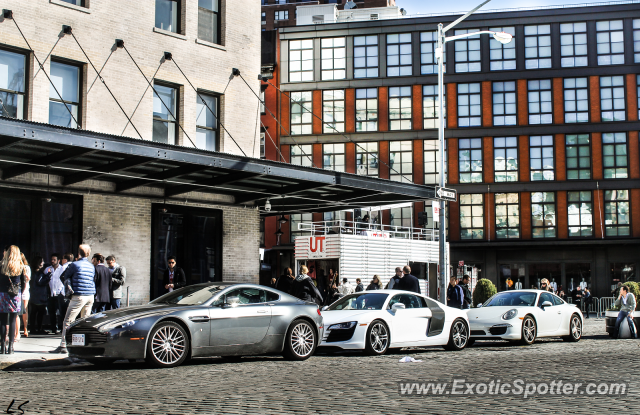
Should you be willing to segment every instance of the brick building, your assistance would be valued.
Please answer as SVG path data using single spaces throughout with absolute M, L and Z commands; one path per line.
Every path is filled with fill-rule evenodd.
M 599 296 L 608 296 L 618 281 L 636 280 L 640 257 L 640 163 L 638 105 L 640 50 L 640 11 L 635 3 L 616 4 L 486 13 L 477 12 L 455 28 L 455 34 L 484 30 L 505 31 L 514 35 L 514 40 L 505 46 L 485 35 L 447 43 L 445 84 L 447 184 L 458 191 L 458 202 L 448 205 L 448 236 L 454 273 L 459 261 L 474 266 L 502 290 L 510 281 L 518 287 L 536 286 L 544 276 L 565 290 L 587 285 Z M 309 163 L 300 153 L 313 154 L 312 161 L 318 167 L 425 185 L 438 183 L 437 100 L 437 70 L 434 54 L 437 23 L 448 23 L 459 17 L 453 15 L 280 28 L 275 79 L 284 93 L 266 87 L 267 104 L 283 123 L 280 128 L 268 113 L 261 118 L 271 138 L 266 140 L 266 157 L 274 159 L 281 156 L 290 163 Z M 430 204 L 416 203 L 411 207 L 381 213 L 382 224 L 408 220 L 415 226 L 426 216 L 426 227 L 434 227 Z M 278 225 L 266 221 L 266 248 L 276 245 L 271 236 Z M 284 250 L 295 234 L 284 229 L 280 250 Z M 323 219 L 320 213 L 303 218 L 293 216 L 293 221 Z M 336 62 L 336 56 L 346 56 L 345 62 Z

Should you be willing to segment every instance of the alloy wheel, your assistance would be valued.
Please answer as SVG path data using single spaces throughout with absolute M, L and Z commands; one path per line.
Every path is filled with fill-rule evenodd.
M 178 329 L 172 326 L 165 326 L 157 330 L 152 339 L 152 352 L 157 361 L 166 365 L 172 365 L 179 361 L 184 355 L 186 351 L 184 334 Z
M 573 316 L 573 317 L 571 321 L 571 334 L 573 338 L 577 340 L 581 338 L 582 332 L 582 325 L 580 320 L 578 316 Z
M 453 334 L 452 338 L 454 343 L 456 347 L 460 349 L 464 348 L 467 343 L 468 339 L 467 326 L 461 321 L 457 321 L 453 327 Z
M 314 337 L 314 333 L 311 327 L 306 323 L 298 323 L 293 329 L 291 333 L 291 348 L 297 356 L 301 357 L 305 357 L 309 355 L 313 350 L 315 341 Z
M 528 343 L 532 343 L 535 339 L 535 333 L 536 329 L 534 320 L 530 318 L 526 318 L 524 322 L 523 333 L 525 339 Z
M 369 339 L 372 349 L 377 353 L 382 353 L 387 350 L 389 336 L 388 331 L 385 325 L 379 322 L 376 322 L 371 329 Z

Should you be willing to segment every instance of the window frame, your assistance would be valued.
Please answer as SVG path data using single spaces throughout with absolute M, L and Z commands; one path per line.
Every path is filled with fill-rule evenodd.
M 438 66 L 437 59 L 435 55 L 435 50 L 437 46 L 437 31 L 426 31 L 420 33 L 419 39 L 420 43 L 420 75 L 433 75 L 438 73 Z M 443 50 L 443 69 L 446 74 L 446 50 Z M 431 35 L 431 41 L 426 37 Z M 433 59 L 429 63 L 429 56 Z M 431 72 L 430 72 L 426 69 L 431 69 Z
M 482 72 L 482 48 L 480 35 L 476 35 L 454 41 L 454 49 L 455 73 L 463 73 Z M 459 35 L 477 32 L 479 29 L 459 29 L 454 31 L 454 35 Z M 465 59 L 459 59 L 464 52 Z M 466 65 L 466 70 L 463 70 L 464 66 L 458 66 L 460 65 Z M 472 53 L 474 57 L 473 61 L 470 58 Z M 475 49 L 469 49 L 472 45 Z M 477 53 L 477 59 L 475 59 L 475 53 Z M 473 69 L 470 68 L 473 63 Z
M 515 81 L 494 81 L 492 84 L 492 104 L 493 126 L 512 126 L 517 125 L 517 90 Z M 513 112 L 508 112 L 508 106 L 513 104 Z M 500 89 L 500 85 L 502 85 L 502 90 L 495 90 Z M 496 102 L 497 99 L 503 101 L 501 102 Z M 509 102 L 512 97 L 513 102 Z M 507 90 L 507 88 L 512 88 L 511 90 Z
M 328 37 L 320 39 L 320 64 L 321 80 L 325 81 L 342 80 L 347 79 L 347 67 L 346 63 L 347 59 L 347 46 L 346 37 Z M 335 46 L 335 44 L 336 40 L 342 40 L 342 45 Z M 330 58 L 325 57 L 325 52 L 330 52 L 331 56 Z M 336 52 L 342 50 L 342 57 L 340 57 L 340 52 L 338 52 L 338 57 L 336 57 Z M 331 62 L 331 67 L 329 68 L 324 66 L 329 62 Z M 331 45 L 327 46 L 324 44 L 331 40 Z M 336 65 L 342 63 L 342 68 L 336 66 Z M 331 77 L 325 75 L 331 72 Z M 339 76 L 342 71 L 342 77 Z
M 438 124 L 439 116 L 439 102 L 438 85 L 422 85 L 422 92 L 423 116 L 423 129 L 430 129 L 439 128 Z M 443 122 L 446 127 L 446 107 L 447 103 L 446 98 L 446 86 L 443 90 Z M 433 88 L 433 92 L 429 90 Z M 427 105 L 431 103 L 434 105 Z M 432 115 L 434 116 L 427 116 Z
M 440 181 L 440 173 L 439 175 L 440 161 L 439 140 L 435 139 L 427 139 L 423 141 L 423 152 L 424 174 L 424 181 L 425 185 L 432 184 L 439 185 Z M 427 157 L 427 154 L 430 154 L 433 153 L 433 161 L 431 157 Z M 433 163 L 433 168 L 429 167 Z
M 289 93 L 290 99 L 290 125 L 289 131 L 290 135 L 304 135 L 313 134 L 313 95 L 312 91 L 293 91 Z M 300 116 L 301 123 L 294 123 L 293 118 L 294 114 L 298 114 L 298 111 L 294 112 L 294 105 L 298 105 L 301 107 Z M 294 95 L 296 96 L 300 94 L 301 98 L 305 98 L 303 94 L 309 94 L 309 100 L 299 101 L 301 100 L 294 100 Z M 294 131 L 294 126 L 299 126 L 301 133 L 295 133 Z M 308 128 L 308 133 L 302 131 L 306 125 Z M 307 115 L 308 122 L 303 122 L 305 119 L 304 115 Z
M 498 183 L 507 182 L 515 182 L 519 181 L 519 157 L 518 136 L 511 136 L 507 137 L 493 137 L 494 161 L 494 182 Z M 500 156 L 503 157 L 504 169 L 500 169 L 498 165 Z M 515 160 L 515 169 L 509 169 L 509 160 Z M 515 158 L 509 158 L 509 150 L 515 150 Z M 498 176 L 499 172 L 503 174 L 504 180 Z M 512 145 L 507 143 L 512 140 L 516 143 Z M 500 140 L 504 140 L 504 145 L 500 145 Z M 503 152 L 504 156 L 497 153 L 499 152 Z M 508 179 L 513 176 L 514 180 Z M 510 174 L 511 171 L 515 174 Z
M 483 174 L 484 174 L 483 145 L 482 138 L 465 138 L 463 139 L 458 139 L 459 183 L 484 183 Z M 463 157 L 462 152 L 469 152 L 468 163 L 469 170 L 463 168 L 463 163 L 465 163 L 467 159 Z M 474 164 L 480 166 L 480 170 L 474 170 Z M 475 153 L 480 155 L 479 160 L 473 157 Z M 467 144 L 468 141 L 468 147 L 463 147 L 463 144 Z M 463 175 L 468 175 L 468 180 Z M 479 143 L 478 147 L 474 146 Z
M 601 122 L 609 122 L 626 121 L 626 83 L 625 76 L 621 75 L 615 75 L 611 76 L 600 76 L 599 79 L 600 106 Z M 604 108 L 604 102 L 611 100 L 611 110 L 607 112 Z M 623 98 L 616 98 L 614 93 L 618 90 L 622 90 Z M 603 98 L 603 90 L 605 91 L 609 90 L 610 98 Z M 602 86 L 603 80 L 610 79 L 610 85 L 606 86 Z M 621 100 L 623 108 L 615 108 L 616 102 Z M 605 119 L 605 113 L 612 112 L 612 119 Z M 623 119 L 616 119 L 616 113 L 620 113 L 621 111 L 623 115 Z M 622 80 L 622 85 L 614 85 L 614 77 L 616 81 L 618 80 Z
M 502 44 L 493 38 L 490 38 L 489 43 L 489 53 L 490 71 L 510 71 L 517 70 L 517 51 L 515 42 L 510 42 L 506 44 Z M 501 32 L 505 32 L 515 36 L 515 26 L 509 26 L 507 27 L 498 27 L 490 28 L 489 31 Z M 505 52 L 508 52 L 513 50 L 513 58 L 505 59 Z M 513 67 L 504 68 L 506 62 L 512 63 Z M 494 59 L 493 55 L 499 53 L 500 53 L 500 59 Z M 494 68 L 494 63 L 500 63 L 501 68 Z
M 337 134 L 345 132 L 346 114 L 346 105 L 345 90 L 341 89 L 335 90 L 322 90 L 322 108 L 323 134 Z M 336 121 L 336 115 L 340 114 L 342 115 L 342 120 Z M 342 102 L 342 111 L 335 109 L 340 107 L 336 105 Z M 342 97 L 335 98 L 336 93 L 341 93 Z M 331 102 L 330 110 L 327 110 L 327 105 Z M 332 94 L 332 97 L 327 98 L 328 94 Z M 332 121 L 328 120 L 329 115 L 332 119 Z M 333 128 L 329 127 L 333 124 Z
M 485 240 L 485 231 L 484 218 L 485 214 L 484 210 L 484 194 L 479 193 L 477 194 L 460 194 L 459 197 L 460 219 L 460 240 L 466 241 L 475 240 Z M 470 219 L 471 227 L 463 227 L 463 221 L 466 217 L 463 218 L 465 207 L 469 207 L 469 211 L 471 212 Z M 482 226 L 480 227 L 473 226 L 475 218 L 480 218 Z M 481 212 L 480 216 L 473 214 L 478 212 L 473 207 L 479 207 Z M 480 196 L 480 203 L 474 203 L 474 197 Z M 471 235 L 471 238 L 466 236 Z M 480 232 L 476 233 L 478 229 Z
M 413 59 L 412 32 L 406 33 L 392 33 L 386 34 L 386 51 L 385 55 L 387 66 L 386 77 L 390 77 L 413 76 Z M 398 56 L 398 65 L 390 64 L 390 56 Z M 397 55 L 389 53 L 390 47 L 393 47 L 397 45 L 398 51 Z M 409 45 L 409 53 L 402 53 L 403 46 Z M 390 36 L 398 36 L 398 42 L 390 42 Z M 403 59 L 402 57 L 409 55 L 409 63 L 402 63 Z M 393 74 L 389 71 L 394 68 L 398 68 L 398 74 Z M 401 37 L 407 35 L 409 36 L 409 41 L 403 41 Z M 408 73 L 402 73 L 404 69 L 408 69 Z
M 368 177 L 379 177 L 380 168 L 379 153 L 379 142 L 360 142 L 355 144 L 356 152 L 356 174 Z M 372 161 L 374 160 L 377 167 L 371 167 Z M 376 173 L 371 175 L 370 171 L 375 169 Z M 375 150 L 370 149 L 371 146 L 375 146 Z M 364 167 L 360 170 L 360 166 Z M 364 173 L 360 172 L 364 169 Z
M 328 170 L 340 172 L 346 172 L 346 148 L 345 143 L 323 143 L 322 146 L 322 161 L 323 159 L 322 168 Z M 342 155 L 342 164 L 338 164 L 337 161 L 339 155 Z M 328 166 L 325 162 L 327 161 L 327 157 L 329 157 L 331 169 L 326 166 Z M 326 150 L 330 148 L 332 150 L 330 153 Z M 341 169 L 337 169 L 337 167 L 341 167 Z
M 176 20 L 175 24 L 176 30 L 162 28 L 157 26 L 157 21 L 154 21 L 154 26 L 155 28 L 169 32 L 179 34 L 183 34 L 182 27 L 182 0 L 155 0 L 154 20 L 158 12 L 158 2 L 171 2 L 176 4 L 176 17 L 175 15 Z
M 604 190 L 604 227 L 605 237 L 630 237 L 632 228 L 631 206 L 630 191 L 627 189 L 618 189 L 614 190 Z M 620 225 L 620 214 L 619 205 L 622 203 L 626 203 L 627 207 L 627 216 L 628 220 L 626 224 Z M 610 206 L 611 204 L 615 204 L 615 216 L 616 214 L 615 224 L 607 224 L 607 219 L 608 211 L 611 211 Z M 626 199 L 618 199 L 617 197 L 618 193 L 623 191 L 626 192 Z M 627 228 L 627 233 L 621 235 L 619 230 L 622 228 Z M 614 236 L 607 231 L 615 227 L 616 233 Z M 606 198 L 611 196 L 612 192 L 616 192 L 616 199 Z
M 407 183 L 413 182 L 413 140 L 396 140 L 389 143 L 389 180 Z M 404 168 L 407 163 L 403 159 L 405 154 L 409 154 L 410 165 L 409 172 L 405 172 Z M 400 154 L 400 160 L 398 164 L 395 160 L 395 154 Z M 393 150 L 394 145 L 400 143 L 400 150 Z M 406 145 L 410 144 L 410 150 L 403 149 L 403 145 Z M 391 168 L 399 172 L 395 173 Z M 400 168 L 395 167 L 399 164 Z M 405 177 L 409 179 L 408 182 Z
M 556 180 L 555 169 L 555 142 L 552 135 L 542 135 L 538 136 L 529 136 L 529 151 L 530 165 L 529 163 L 530 171 L 530 181 L 552 181 Z M 553 164 L 551 169 L 545 168 L 544 165 L 544 159 L 549 157 L 544 157 L 543 150 L 545 148 L 551 147 L 552 158 Z M 534 159 L 538 159 L 538 157 L 533 158 L 532 150 L 536 148 L 540 148 L 540 161 L 541 165 L 540 169 L 534 169 L 533 164 L 532 165 Z M 542 140 L 547 137 L 551 137 L 551 145 L 545 145 Z M 536 145 L 532 144 L 532 139 L 536 138 L 540 138 L 541 145 Z M 534 174 L 539 171 L 542 174 L 541 179 L 534 179 Z M 545 171 L 552 171 L 552 178 L 545 178 Z
M 482 107 L 481 88 L 481 84 L 476 82 L 471 83 L 457 83 L 457 114 L 458 128 L 480 127 L 482 124 Z M 460 116 L 462 107 L 467 107 L 467 116 Z M 460 92 L 463 86 L 467 86 L 468 92 Z M 472 109 L 477 109 L 479 109 L 479 114 L 472 114 Z M 472 86 L 478 88 L 477 92 L 470 92 Z M 466 104 L 462 103 L 461 96 L 466 96 Z M 461 120 L 466 120 L 469 125 L 461 125 Z M 474 98 L 472 103 L 472 97 Z
M 531 223 L 532 239 L 553 239 L 558 237 L 558 221 L 557 198 L 555 192 L 551 191 L 552 192 L 531 192 Z M 554 226 L 545 226 L 547 210 L 552 205 L 553 219 Z M 533 206 L 540 205 L 542 209 L 542 225 L 537 225 L 533 224 L 537 221 L 537 216 Z M 534 195 L 539 195 L 537 194 L 543 195 L 541 201 L 534 201 Z M 554 197 L 552 202 L 547 201 L 545 197 L 548 193 Z M 543 232 L 543 236 L 536 236 L 535 231 L 541 229 Z M 551 229 L 553 230 L 553 236 L 546 236 L 546 231 Z
M 554 121 L 553 116 L 553 92 L 552 81 L 549 79 L 536 79 L 532 80 L 527 80 L 527 97 L 528 123 L 531 125 L 538 125 L 553 124 Z M 539 117 L 539 122 L 532 122 L 532 114 Z M 538 112 L 532 111 L 532 105 L 538 105 L 539 110 Z M 550 116 L 550 122 L 543 122 L 543 116 Z M 543 95 L 548 91 L 549 100 L 543 100 Z M 548 88 L 543 89 L 542 84 L 544 81 L 545 85 L 548 81 Z M 532 101 L 531 99 L 532 95 L 537 96 L 537 101 Z M 536 89 L 532 89 L 532 83 L 534 83 L 534 88 L 537 81 L 538 88 Z M 548 111 L 543 110 L 544 104 L 548 105 Z
M 563 101 L 564 123 L 571 124 L 576 124 L 584 122 L 590 122 L 590 85 L 587 77 L 578 77 L 574 78 L 563 78 Z M 578 111 L 579 103 L 585 101 L 584 99 L 578 99 L 578 91 L 582 90 L 586 90 L 586 110 L 582 111 Z M 575 111 L 567 111 L 567 102 L 573 102 L 575 107 Z M 567 96 L 567 91 L 573 91 L 574 98 L 568 101 Z M 575 121 L 568 121 L 567 114 L 575 114 Z M 586 114 L 586 120 L 579 120 L 578 114 Z M 572 87 L 567 85 L 567 81 L 574 81 L 574 86 Z M 586 86 L 577 86 L 579 81 L 584 81 Z
M 221 0 L 211 0 L 217 4 L 217 11 L 211 10 L 198 6 L 198 29 L 197 38 L 201 40 L 207 41 L 217 45 L 222 45 L 222 5 Z M 199 29 L 200 25 L 200 9 L 206 10 L 212 13 L 216 23 L 216 29 L 214 35 L 214 40 L 204 39 L 200 37 L 200 33 Z M 266 15 L 263 11 L 262 15 L 264 18 L 261 24 L 266 24 Z
M 298 214 L 290 214 L 289 239 L 290 243 L 294 243 L 296 237 L 301 236 L 307 236 L 308 232 L 295 229 L 294 223 L 295 224 L 308 222 L 309 223 L 313 222 L 313 213 L 300 213 Z
M 378 90 L 377 88 L 357 88 L 355 91 L 355 132 L 373 132 L 379 130 L 379 113 Z M 364 91 L 365 94 L 365 98 L 358 98 L 359 91 Z M 368 95 L 372 90 L 375 91 L 375 98 L 370 98 Z M 364 110 L 358 108 L 358 104 L 364 102 Z M 369 129 L 369 123 L 375 123 L 375 129 Z M 373 101 L 375 104 L 375 109 L 370 109 L 369 106 Z M 361 116 L 364 111 L 364 120 L 359 119 L 359 112 Z M 375 119 L 370 119 L 369 117 L 375 112 Z
M 400 230 L 413 227 L 413 221 L 412 223 L 413 216 L 412 207 L 408 206 L 403 207 L 393 208 L 389 208 L 389 219 L 390 217 L 389 226 L 392 227 L 396 227 Z M 400 225 L 395 225 L 393 221 L 397 219 L 395 218 L 392 212 L 395 211 L 400 211 Z M 405 226 L 403 222 L 408 219 L 409 225 Z M 404 215 L 408 212 L 408 218 Z
M 594 223 L 593 219 L 594 215 L 593 208 L 593 194 L 591 190 L 585 191 L 567 191 L 567 217 L 568 237 L 573 239 L 580 238 L 590 238 L 594 237 Z M 590 216 L 590 225 L 583 223 L 584 214 L 582 209 L 585 204 L 589 204 Z M 578 220 L 578 225 L 573 227 L 571 218 L 577 216 Z M 572 234 L 572 228 L 578 227 L 580 235 Z M 590 229 L 590 233 L 587 235 L 582 235 L 583 228 Z M 571 213 L 572 205 L 576 208 L 578 213 L 577 215 Z M 583 194 L 589 194 L 589 201 L 583 200 Z M 572 200 L 573 195 L 577 195 L 577 200 Z
M 577 67 L 582 67 L 589 66 L 588 49 L 588 30 L 586 21 L 584 22 L 574 22 L 560 23 L 560 63 L 562 68 Z M 576 46 L 579 46 L 584 44 L 586 49 L 584 54 L 576 54 Z M 582 43 L 576 44 L 576 36 L 584 36 L 586 42 Z M 565 47 L 571 46 L 572 54 L 565 54 Z M 576 59 L 584 58 L 585 60 L 584 64 L 576 64 Z M 584 25 L 584 30 L 576 30 L 575 25 Z M 571 31 L 567 31 L 563 32 L 563 27 L 567 29 L 570 24 L 571 26 Z M 570 38 L 572 43 L 562 43 Z M 573 64 L 567 64 L 568 60 L 572 60 Z
M 154 89 L 157 85 L 166 88 L 170 88 L 174 90 L 175 94 L 175 111 L 172 111 L 175 119 L 173 121 L 160 118 L 153 115 L 153 122 L 157 121 L 173 123 L 175 124 L 174 138 L 174 142 L 169 144 L 177 145 L 178 143 L 180 125 L 179 127 L 180 111 L 180 86 L 175 84 L 160 80 L 154 79 Z M 162 108 L 166 108 L 163 106 L 161 101 Z M 155 91 L 154 96 L 155 98 Z
M 389 131 L 405 131 L 413 129 L 412 120 L 413 122 L 413 113 L 412 109 L 413 103 L 413 88 L 410 86 L 393 86 L 388 88 L 388 115 Z M 396 108 L 391 105 L 396 99 L 398 103 L 397 109 L 398 117 L 394 117 L 393 113 Z M 405 118 L 402 117 L 403 111 L 408 108 L 409 112 L 409 116 Z M 396 89 L 398 90 L 398 96 L 392 96 L 392 90 Z M 400 128 L 394 128 L 393 126 L 395 122 Z M 408 96 L 403 95 L 406 91 L 410 92 Z M 402 126 L 408 124 L 408 129 Z M 402 105 L 408 101 L 408 105 Z
M 309 82 L 315 80 L 314 67 L 315 58 L 314 57 L 314 39 L 297 39 L 295 40 L 290 40 L 288 46 L 288 56 L 289 60 L 288 69 L 288 78 L 289 82 Z M 299 61 L 300 68 L 296 70 L 292 70 L 292 63 L 294 63 Z M 311 59 L 304 59 L 305 51 L 310 53 Z M 292 55 L 296 53 L 300 53 L 300 59 L 293 59 Z M 303 69 L 305 62 L 310 62 L 310 69 Z M 292 74 L 299 74 L 300 79 L 292 80 Z M 302 75 L 309 74 L 312 76 L 307 79 Z M 298 45 L 299 43 L 300 48 L 293 48 L 293 46 Z
M 625 65 L 625 50 L 624 27 L 624 19 L 614 19 L 612 20 L 606 20 L 596 21 L 596 58 L 597 56 L 596 66 Z M 622 43 L 622 53 L 611 53 L 613 43 Z M 622 33 L 622 42 L 612 42 L 611 37 L 614 32 L 618 32 Z M 611 29 L 611 22 L 622 22 L 622 29 Z M 607 53 L 600 53 L 600 44 L 607 44 L 609 52 Z M 600 41 L 600 34 L 606 33 L 608 39 L 605 43 Z M 608 23 L 608 29 L 599 29 L 598 27 L 600 23 L 604 23 Z M 621 62 L 612 62 L 615 56 L 621 57 Z M 609 57 L 609 63 L 603 63 L 605 59 L 601 60 L 601 57 Z
M 379 35 L 374 35 L 354 36 L 353 39 L 354 44 L 353 47 L 353 65 L 354 77 L 355 79 L 376 78 L 380 76 L 380 58 Z M 373 56 L 369 56 L 369 48 L 375 47 L 376 53 L 375 57 L 376 61 L 376 66 L 368 66 L 369 62 L 369 58 L 373 58 Z M 360 58 L 363 58 L 365 62 L 365 66 L 356 66 L 356 59 Z M 364 38 L 364 45 L 356 45 L 356 38 Z M 364 70 L 367 76 L 360 76 L 356 75 L 357 70 Z M 364 56 L 356 56 L 356 50 L 364 49 Z M 375 44 L 368 45 L 369 38 L 375 38 Z M 369 71 L 375 69 L 375 76 L 369 76 Z
M 312 159 L 313 159 L 313 144 L 303 144 L 295 145 L 295 144 L 290 146 L 290 154 L 289 163 L 293 165 L 312 167 L 313 165 Z M 299 149 L 301 152 L 295 152 L 295 149 Z
M 29 87 L 30 71 L 29 65 L 30 51 L 5 47 L 4 46 L 0 48 L 0 52 L 8 53 L 22 56 L 24 60 L 23 69 L 23 91 L 21 92 L 14 90 L 0 88 L 0 93 L 11 94 L 22 96 L 22 103 L 21 108 L 16 107 L 16 119 L 27 120 L 28 118 L 28 104 L 30 93 Z M 4 108 L 0 108 L 0 115 L 5 114 L 5 116 L 10 116 L 5 112 Z M 21 117 L 17 117 L 22 111 Z
M 586 133 L 582 134 L 565 134 L 565 160 L 567 175 L 567 180 L 590 180 L 592 176 L 591 147 L 592 140 L 590 133 Z M 586 168 L 581 166 L 581 160 L 587 159 L 589 166 Z M 574 147 L 576 148 L 576 156 L 569 156 L 570 152 L 569 149 Z M 580 148 L 586 148 L 588 153 L 587 157 L 581 154 Z M 569 173 L 576 170 L 578 177 L 572 178 Z M 581 137 L 587 136 L 587 144 L 580 142 Z M 582 171 L 588 171 L 588 177 L 580 177 Z M 575 167 L 570 166 L 570 159 L 576 159 Z M 575 143 L 569 143 L 570 137 L 575 137 Z
M 610 133 L 602 133 L 602 158 L 603 180 L 609 180 L 624 179 L 629 178 L 629 138 L 626 132 L 612 132 Z M 620 142 L 616 141 L 617 137 L 621 134 L 624 135 L 625 140 L 624 142 L 625 154 L 624 156 L 625 162 L 624 166 L 618 165 L 619 157 L 622 156 L 617 154 L 618 152 L 619 146 L 621 146 Z M 605 163 L 605 159 L 610 156 L 613 156 L 614 164 L 608 167 Z M 623 167 L 625 168 L 624 176 L 618 177 L 618 173 L 617 170 Z M 613 142 L 605 142 L 605 136 L 613 135 Z M 607 177 L 607 170 L 616 170 L 614 175 L 611 177 Z M 605 149 L 611 147 L 613 150 L 613 155 L 608 155 Z
M 215 120 L 215 127 L 202 126 L 198 125 L 198 116 L 196 116 L 196 131 L 199 129 L 205 129 L 209 131 L 214 131 L 216 136 L 214 146 L 216 147 L 212 150 L 206 149 L 212 151 L 217 151 L 220 147 L 220 125 L 219 116 L 221 97 L 223 96 L 207 91 L 198 91 L 196 105 L 200 99 L 200 96 L 204 96 L 212 98 L 216 101 L 216 114 L 214 114 Z M 208 111 L 208 109 L 204 106 L 204 110 Z
M 525 69 L 530 70 L 549 69 L 553 67 L 552 57 L 553 55 L 553 49 L 551 35 L 551 24 L 539 24 L 537 25 L 525 25 L 524 28 L 525 52 Z M 536 34 L 527 34 L 527 28 L 531 27 L 536 27 Z M 546 56 L 541 56 L 541 48 L 548 48 L 550 53 Z M 545 33 L 540 33 L 540 27 L 548 27 L 549 31 Z M 535 46 L 528 45 L 528 40 L 535 38 Z M 541 39 L 548 38 L 548 45 L 541 45 Z M 535 56 L 529 57 L 528 56 L 529 51 L 533 50 L 535 47 Z M 541 66 L 541 61 L 544 61 L 545 65 Z
M 494 193 L 495 218 L 494 222 L 496 235 L 496 240 L 503 239 L 503 240 L 512 239 L 519 239 L 521 236 L 521 209 L 520 204 L 521 202 L 520 193 Z M 498 215 L 498 206 L 506 206 L 505 222 L 506 226 L 499 226 L 498 219 L 503 217 Z M 511 209 L 517 209 L 518 224 L 517 227 L 509 225 L 509 217 L 514 215 L 510 215 Z M 517 203 L 509 203 L 508 201 L 509 195 L 517 195 Z M 498 231 L 500 229 L 505 229 L 507 233 L 507 237 L 499 236 Z M 506 203 L 498 203 L 498 198 L 504 196 Z M 516 231 L 514 236 L 509 235 L 511 229 Z
M 274 13 L 274 22 L 284 21 L 289 20 L 289 10 L 275 10 Z M 282 18 L 278 17 L 280 13 L 281 15 L 285 16 Z
M 62 100 L 61 97 L 56 94 L 56 98 L 52 98 L 49 96 L 48 100 L 49 104 L 52 101 L 59 103 L 65 104 L 65 106 L 68 104 L 77 106 L 77 114 L 76 116 L 77 126 L 68 128 L 75 128 L 79 129 L 82 128 L 83 122 L 83 107 L 84 89 L 83 87 L 84 83 L 83 64 L 56 57 L 52 57 L 50 61 L 51 65 L 52 63 L 75 67 L 78 71 L 78 83 L 77 87 L 78 91 L 78 102 L 66 101 Z M 49 81 L 50 90 L 53 84 Z M 49 68 L 49 73 L 51 73 L 51 68 Z M 28 65 L 28 59 L 25 64 Z M 50 115 L 48 121 L 50 123 Z M 69 121 L 73 122 L 73 118 Z M 62 95 L 62 91 L 57 91 L 61 93 Z
M 632 22 L 632 35 L 633 33 L 632 41 L 634 45 L 633 49 L 634 51 L 634 63 L 640 63 L 640 19 L 634 19 Z

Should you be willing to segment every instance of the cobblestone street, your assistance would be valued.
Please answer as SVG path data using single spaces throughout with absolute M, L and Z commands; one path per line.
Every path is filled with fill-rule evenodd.
M 254 357 L 231 361 L 216 358 L 195 360 L 182 367 L 164 370 L 151 369 L 142 363 L 117 362 L 108 370 L 100 370 L 89 364 L 22 369 L 0 373 L 0 386 L 5 406 L 14 398 L 17 405 L 27 400 L 26 413 L 62 414 L 81 413 L 129 414 L 172 413 L 364 413 L 444 413 L 459 412 L 479 414 L 502 413 L 601 413 L 624 407 L 632 413 L 640 410 L 637 395 L 640 385 L 640 366 L 635 358 L 640 342 L 633 340 L 610 340 L 604 331 L 604 320 L 587 320 L 584 339 L 575 345 L 555 339 L 540 341 L 529 347 L 511 345 L 504 342 L 478 342 L 471 348 L 459 353 L 447 352 L 440 348 L 376 357 L 365 357 L 357 353 L 319 354 L 304 362 L 287 362 L 278 357 Z M 573 382 L 591 382 L 630 381 L 629 395 L 617 398 L 604 396 L 540 396 L 523 400 L 521 396 L 399 396 L 397 382 L 403 380 L 451 382 L 455 377 L 481 383 L 493 378 L 512 380 L 523 377 L 527 382 L 561 380 Z M 402 364 L 397 361 L 406 355 L 421 359 L 422 363 Z

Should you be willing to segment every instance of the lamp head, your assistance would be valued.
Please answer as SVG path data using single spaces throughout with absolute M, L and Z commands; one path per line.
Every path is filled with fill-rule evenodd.
M 267 199 L 265 203 L 264 210 L 267 212 L 271 211 L 271 204 L 269 199 Z
M 493 35 L 494 39 L 501 43 L 502 44 L 507 44 L 511 42 L 513 38 L 514 37 L 510 34 L 505 32 L 494 32 Z

